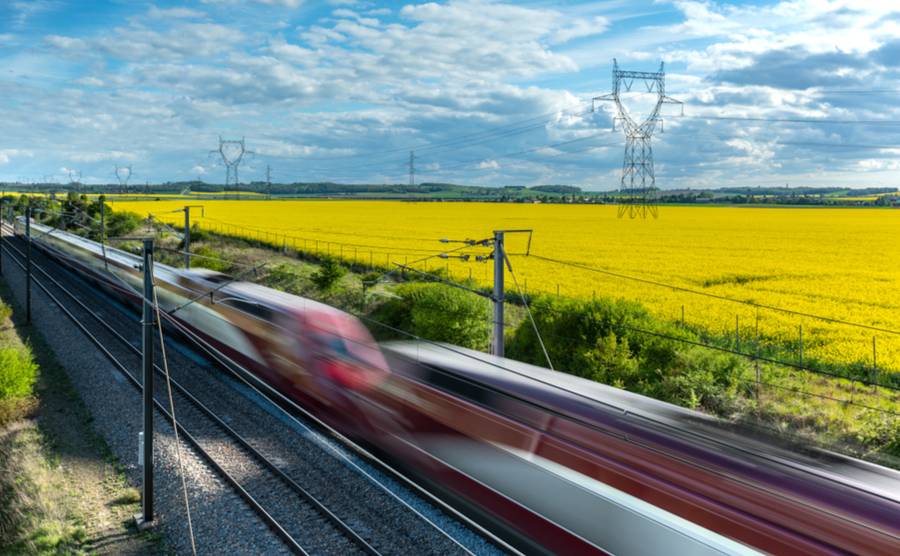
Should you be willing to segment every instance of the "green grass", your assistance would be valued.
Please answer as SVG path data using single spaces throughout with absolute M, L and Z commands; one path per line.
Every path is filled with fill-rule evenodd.
M 69 505 L 65 500 L 66 494 L 58 488 L 55 469 L 44 455 L 48 447 L 38 428 L 21 419 L 0 431 L 0 509 L 0 552 L 11 555 L 41 555 L 70 554 L 68 547 L 81 543 L 85 537 L 84 528 L 72 523 Z

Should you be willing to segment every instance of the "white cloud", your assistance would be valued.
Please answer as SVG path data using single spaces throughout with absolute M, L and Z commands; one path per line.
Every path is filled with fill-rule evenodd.
M 253 0 L 253 2 L 259 4 L 281 6 L 285 8 L 291 9 L 295 9 L 299 7 L 305 3 L 305 0 Z
M 243 2 L 237 7 L 221 4 L 205 13 L 185 8 L 140 7 L 140 14 L 92 35 L 74 28 L 51 28 L 28 60 L 4 59 L 4 95 L 0 115 L 20 149 L 54 153 L 53 164 L 85 169 L 85 175 L 107 176 L 114 161 L 132 164 L 142 178 L 193 179 L 199 174 L 224 181 L 224 168 L 206 158 L 221 134 L 247 134 L 248 146 L 260 154 L 303 157 L 352 155 L 455 138 L 543 114 L 558 113 L 531 129 L 440 155 L 422 155 L 420 177 L 466 183 L 533 183 L 537 180 L 569 180 L 599 189 L 615 187 L 620 177 L 623 149 L 618 145 L 579 153 L 574 151 L 622 139 L 622 130 L 553 150 L 567 155 L 527 164 L 510 164 L 513 153 L 608 132 L 611 124 L 609 105 L 592 115 L 561 112 L 608 88 L 608 77 L 577 69 L 618 57 L 623 69 L 655 71 L 661 59 L 666 61 L 668 93 L 686 103 L 686 114 L 775 118 L 900 119 L 890 97 L 809 95 L 794 89 L 855 82 L 879 89 L 897 89 L 898 19 L 882 10 L 823 0 L 786 0 L 775 5 L 734 7 L 713 2 L 683 1 L 672 3 L 682 20 L 666 27 L 637 27 L 620 14 L 645 22 L 625 3 L 519 5 L 463 0 L 413 4 L 392 11 L 371 3 L 331 2 L 334 7 L 308 2 L 277 2 L 279 7 L 301 7 L 296 12 Z M 824 181 L 839 172 L 886 165 L 895 153 L 867 150 L 864 162 L 855 150 L 823 151 L 812 144 L 900 144 L 890 129 L 861 126 L 836 130 L 819 125 L 666 118 L 666 133 L 654 135 L 654 153 L 661 187 L 812 175 Z M 384 166 L 350 169 L 336 161 L 333 166 L 280 160 L 279 169 L 292 180 L 328 179 L 404 181 L 403 161 L 386 158 Z M 4 175 L 45 174 L 50 159 L 21 157 L 2 150 Z M 242 168 L 242 179 L 265 168 L 263 163 Z M 297 30 L 284 36 L 276 30 L 289 26 Z M 17 41 L 22 36 L 7 34 L 0 41 Z
M 606 31 L 609 27 L 610 23 L 608 19 L 604 17 L 597 16 L 590 20 L 583 19 L 574 21 L 572 25 L 563 28 L 556 32 L 552 42 L 555 43 L 563 43 L 575 39 L 594 35 L 598 35 Z
M 33 157 L 33 153 L 29 151 L 24 151 L 20 149 L 0 149 L 0 164 L 8 164 L 10 161 L 10 157 Z
M 192 19 L 204 17 L 206 14 L 200 11 L 182 7 L 178 7 L 166 9 L 161 9 L 151 4 L 144 18 L 151 20 L 186 19 Z
M 53 0 L 15 0 L 8 3 L 8 7 L 13 15 L 10 27 L 14 29 L 19 29 L 25 26 L 33 17 L 43 13 L 50 12 L 60 7 L 60 2 Z

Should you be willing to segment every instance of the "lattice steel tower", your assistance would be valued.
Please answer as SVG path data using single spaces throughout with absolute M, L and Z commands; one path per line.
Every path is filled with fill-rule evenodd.
M 135 174 L 132 173 L 132 167 L 129 165 L 128 167 L 115 165 L 115 171 L 113 174 L 118 180 L 120 187 L 120 193 L 128 193 L 128 182 Z
M 254 155 L 253 151 L 246 151 L 245 146 L 244 137 L 240 140 L 223 140 L 220 135 L 219 148 L 217 151 L 210 151 L 210 156 L 214 153 L 219 153 L 226 166 L 226 176 L 225 191 L 228 191 L 228 184 L 234 184 L 239 199 L 239 190 L 238 167 L 244 155 L 247 154 Z M 229 157 L 225 152 L 234 153 Z
M 421 157 L 414 156 L 414 151 L 410 151 L 410 158 L 409 163 L 405 163 L 404 166 L 409 166 L 410 170 L 409 177 L 409 183 L 410 187 L 415 185 L 415 178 L 414 178 L 416 171 L 414 165 L 414 160 Z
M 593 99 L 594 100 L 610 100 L 615 102 L 618 115 L 615 119 L 621 120 L 626 136 L 626 146 L 620 191 L 624 194 L 620 201 L 618 213 L 619 219 L 627 213 L 632 219 L 639 215 L 645 219 L 648 210 L 654 218 L 658 218 L 655 194 L 656 190 L 652 156 L 651 137 L 657 123 L 662 120 L 658 114 L 663 104 L 681 104 L 683 116 L 683 103 L 665 95 L 665 80 L 664 63 L 661 63 L 659 73 L 625 71 L 620 70 L 614 58 L 613 77 L 613 92 Z M 626 91 L 630 91 L 634 80 L 640 80 L 644 82 L 649 93 L 657 92 L 657 101 L 649 116 L 639 125 L 632 120 L 621 101 L 619 95 L 623 85 Z

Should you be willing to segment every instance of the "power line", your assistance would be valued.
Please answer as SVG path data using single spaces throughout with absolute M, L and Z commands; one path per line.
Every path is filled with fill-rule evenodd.
M 435 156 L 475 146 L 500 139 L 506 138 L 533 130 L 544 126 L 547 122 L 542 123 L 524 128 L 510 131 L 510 132 L 474 142 L 439 151 L 421 154 L 415 158 L 420 158 L 423 156 Z M 312 168 L 308 171 L 345 171 L 354 169 L 365 168 L 382 165 L 394 165 L 399 163 L 399 160 L 388 160 L 390 161 L 373 162 L 346 167 L 318 168 Z M 575 116 L 591 112 L 590 109 L 576 114 Z
M 717 299 L 759 308 L 771 310 L 794 315 L 807 317 L 823 321 L 863 328 L 900 336 L 900 332 L 862 324 L 791 310 L 773 306 L 769 306 L 698 291 L 686 288 L 606 271 L 571 262 L 557 260 L 532 254 L 528 256 L 549 262 L 577 268 L 584 270 L 648 284 Z
M 331 160 L 372 156 L 401 152 L 411 150 L 424 150 L 436 146 L 440 146 L 450 143 L 458 142 L 467 138 L 482 135 L 489 134 L 526 123 L 541 119 L 547 119 L 536 127 L 555 119 L 549 116 L 556 116 L 561 113 L 581 108 L 587 105 L 587 103 L 581 103 L 581 104 L 562 109 L 524 120 L 500 126 L 479 132 L 472 133 L 454 137 L 444 140 L 408 146 L 395 149 L 329 157 L 314 157 L 271 155 L 263 155 L 274 158 L 305 160 Z
M 625 141 L 616 141 L 614 142 L 578 150 L 565 152 L 538 158 L 515 162 L 508 164 L 482 168 L 475 168 L 468 170 L 449 172 L 450 173 L 463 173 L 477 171 L 495 170 L 517 165 L 536 162 L 567 155 L 583 153 L 589 151 L 621 144 Z M 491 157 L 483 160 L 485 161 L 492 160 Z M 431 172 L 431 174 L 438 174 L 442 172 Z
M 844 144 L 807 142 L 803 141 L 785 141 L 770 139 L 752 139 L 740 136 L 723 136 L 707 134 L 685 134 L 674 132 L 668 132 L 667 135 L 673 135 L 694 138 L 714 138 L 722 141 L 735 140 L 742 140 L 768 144 L 798 146 L 809 146 L 866 149 L 900 149 L 900 145 L 878 145 L 856 144 L 842 143 Z
M 680 117 L 692 119 L 729 121 L 750 121 L 769 122 L 792 123 L 808 123 L 860 125 L 887 126 L 900 126 L 900 120 L 840 120 L 776 118 L 748 117 L 708 116 L 701 116 L 685 115 Z

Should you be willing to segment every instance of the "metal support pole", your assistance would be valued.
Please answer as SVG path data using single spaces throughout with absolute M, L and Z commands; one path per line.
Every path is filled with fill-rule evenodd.
M 29 325 L 32 321 L 31 302 L 31 235 L 30 230 L 31 210 L 30 206 L 25 208 L 25 231 L 26 253 L 26 321 Z
M 184 235 L 185 247 L 184 246 L 185 254 L 185 269 L 189 271 L 190 267 L 190 207 L 186 206 L 184 209 L 185 217 L 185 231 Z
M 493 355 L 500 357 L 504 357 L 504 283 L 504 232 L 495 232 L 494 237 L 494 292 L 493 299 L 494 303 L 493 350 Z
M 802 325 L 799 325 L 799 342 L 800 340 L 799 349 L 799 364 L 802 369 L 803 366 L 803 342 L 802 329 Z
M 153 522 L 153 372 L 153 319 L 152 306 L 153 284 L 152 269 L 153 239 L 145 239 L 143 243 L 143 316 L 142 320 L 143 382 L 143 430 L 144 434 L 143 469 L 142 522 Z
M 736 348 L 739 353 L 740 350 L 740 336 L 739 319 L 739 315 L 736 315 Z
M 105 247 L 105 201 L 101 199 L 100 202 L 100 240 L 104 263 L 105 270 L 108 270 L 108 265 Z

